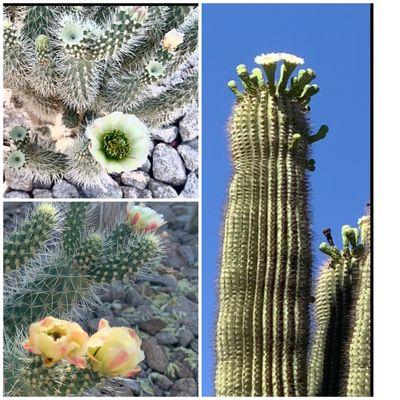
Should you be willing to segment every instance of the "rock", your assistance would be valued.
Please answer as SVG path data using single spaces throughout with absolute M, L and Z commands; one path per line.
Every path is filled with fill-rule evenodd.
M 197 254 L 194 253 L 197 252 L 197 248 L 193 249 L 193 246 L 186 245 L 182 245 L 184 246 L 181 246 L 181 252 L 186 256 L 188 264 L 193 265 L 197 259 Z
M 184 184 L 186 180 L 186 172 L 185 167 L 177 151 L 172 147 L 168 145 L 163 143 L 157 144 L 153 153 L 153 174 L 156 179 L 163 182 L 171 184 L 175 186 L 179 186 Z
M 138 309 L 138 314 L 142 316 L 142 321 L 150 318 L 153 317 L 154 313 L 154 312 L 151 306 L 147 304 L 143 304 L 143 305 L 138 306 L 137 311 Z
M 183 141 L 187 141 L 192 140 L 198 137 L 198 106 L 194 106 L 188 110 L 184 117 L 179 124 L 179 132 L 181 137 Z
M 4 170 L 5 178 L 8 188 L 13 190 L 30 192 L 33 188 L 33 178 L 32 174 L 28 171 L 21 170 L 17 170 L 13 171 L 7 168 Z
M 140 396 L 140 385 L 138 381 L 131 379 L 129 379 L 119 378 L 119 382 L 120 382 L 125 386 L 131 390 L 133 396 Z
M 178 193 L 175 190 L 175 189 L 168 185 L 154 180 L 152 180 L 149 184 L 149 188 L 151 191 L 154 198 L 174 198 L 178 197 Z
M 193 376 L 193 374 L 190 368 L 186 363 L 180 362 L 176 362 L 177 367 L 178 365 L 177 376 L 180 378 L 192 378 Z
M 154 319 L 147 320 L 139 324 L 139 328 L 143 331 L 153 336 L 162 329 L 166 326 L 166 323 L 162 320 L 158 318 L 154 318 Z
M 185 328 L 181 329 L 178 335 L 179 340 L 179 344 L 183 347 L 187 347 L 194 338 L 194 336 L 193 334 L 188 328 L 184 327 Z
M 34 198 L 52 198 L 53 196 L 51 190 L 45 189 L 33 189 L 33 194 Z
M 27 193 L 23 191 L 11 191 L 9 192 L 4 194 L 4 197 L 7 198 L 30 198 L 30 195 Z
M 140 170 L 147 172 L 149 172 L 151 168 L 151 163 L 149 159 L 147 159 L 145 163 L 145 164 L 140 167 Z
M 169 390 L 172 387 L 173 383 L 169 378 L 164 375 L 157 372 L 152 372 L 149 376 L 150 380 L 152 381 L 154 385 L 158 386 L 161 389 L 165 391 Z
M 198 269 L 196 268 L 184 268 L 182 271 L 185 277 L 191 279 L 199 278 L 198 277 Z
M 170 396 L 173 397 L 193 397 L 197 396 L 197 384 L 194 378 L 183 378 L 182 379 L 178 379 L 174 384 L 171 389 Z
M 142 349 L 145 355 L 145 359 L 148 366 L 155 371 L 163 373 L 166 368 L 168 364 L 168 359 L 163 348 L 158 344 L 156 338 L 149 338 L 143 340 L 142 345 Z
M 36 177 L 33 181 L 33 188 L 38 189 L 51 189 L 52 187 L 52 183 L 44 183 L 39 180 Z
M 189 145 L 185 144 L 182 144 L 178 146 L 177 150 L 179 154 L 180 154 L 184 161 L 184 163 L 187 169 L 191 171 L 196 171 L 198 168 L 198 151 Z
M 122 191 L 117 182 L 109 175 L 103 171 L 101 173 L 100 185 L 90 188 L 81 188 L 84 195 L 88 198 L 122 198 Z
M 163 264 L 177 270 L 180 270 L 187 267 L 188 263 L 188 260 L 186 254 L 182 251 L 182 247 L 176 243 L 171 242 L 167 244 L 168 257 L 163 261 Z
M 155 337 L 159 344 L 163 345 L 167 345 L 167 346 L 176 344 L 177 342 L 178 344 L 178 338 L 175 336 L 170 332 L 158 332 L 155 336 Z
M 172 275 L 168 274 L 169 275 L 149 275 L 137 278 L 139 279 L 137 280 L 151 282 L 149 283 L 154 284 L 166 287 L 170 287 L 174 289 L 176 288 L 178 283 L 176 278 Z
M 147 186 L 150 180 L 149 174 L 143 171 L 132 171 L 130 172 L 126 172 L 122 173 L 121 178 L 123 184 L 127 186 L 132 186 L 137 188 L 141 190 L 144 190 Z
M 184 322 L 183 320 L 183 325 L 190 329 L 194 336 L 197 337 L 198 337 L 198 318 L 196 314 L 192 314 L 188 316 L 187 316 L 185 320 Z
M 153 142 L 154 141 L 150 141 L 149 146 L 148 156 L 152 156 L 152 154 L 154 150 L 154 146 L 155 146 Z
M 153 198 L 152 191 L 149 189 L 145 189 L 141 191 L 141 198 Z
M 155 130 L 151 132 L 151 136 L 153 140 L 161 141 L 167 143 L 169 143 L 176 139 L 178 134 L 178 128 L 174 126 Z
M 121 186 L 122 191 L 123 195 L 123 198 L 140 198 L 141 196 L 141 191 L 138 189 L 134 187 L 126 186 Z
M 112 311 L 117 311 L 117 312 L 121 311 L 122 307 L 122 305 L 120 301 L 119 300 L 115 300 L 114 302 L 109 305 L 109 309 Z
M 141 305 L 149 304 L 149 301 L 143 298 L 138 292 L 138 291 L 131 287 L 127 288 L 127 293 L 125 299 L 125 303 L 134 307 L 137 307 Z
M 184 187 L 184 188 L 178 197 L 195 199 L 198 197 L 198 179 L 195 173 L 191 172 L 187 177 L 187 181 Z
M 176 298 L 176 305 L 169 305 L 165 310 L 165 311 L 170 312 L 183 312 L 187 314 L 193 313 L 197 313 L 198 309 L 198 304 L 195 303 L 187 299 L 184 295 L 181 295 Z
M 197 152 L 198 150 L 198 146 L 199 140 L 197 139 L 193 139 L 195 140 L 192 140 L 184 142 L 184 144 L 189 146 L 196 150 Z
M 78 191 L 75 187 L 75 186 L 71 184 L 64 180 L 60 180 L 54 184 L 52 192 L 54 198 L 79 198 L 80 196 L 79 192 Z
M 190 348 L 196 353 L 198 353 L 198 342 L 197 340 L 193 340 L 190 344 Z

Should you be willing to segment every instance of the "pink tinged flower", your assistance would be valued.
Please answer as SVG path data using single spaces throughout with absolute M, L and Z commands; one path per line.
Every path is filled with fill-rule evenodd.
M 136 205 L 133 203 L 128 203 L 127 208 L 127 222 L 133 227 L 136 232 L 147 233 L 153 232 L 166 223 L 164 219 L 162 214 L 158 214 L 157 212 L 150 208 L 146 207 L 142 204 Z
M 183 41 L 184 34 L 180 32 L 179 33 L 176 29 L 172 29 L 172 30 L 165 34 L 162 44 L 164 49 L 170 52 L 176 49 Z
M 102 319 L 99 324 L 99 331 L 90 337 L 88 345 L 88 356 L 93 369 L 100 374 L 109 377 L 132 377 L 140 371 L 139 363 L 144 360 L 144 353 L 140 350 L 141 340 L 134 330 L 128 328 L 122 327 L 111 328 L 106 320 Z
M 29 337 L 26 343 L 23 344 L 23 348 L 34 354 L 41 356 L 45 365 L 49 368 L 62 359 L 64 359 L 68 362 L 75 365 L 79 368 L 86 368 L 86 362 L 85 356 L 89 335 L 76 323 L 58 319 L 51 317 L 47 317 L 31 325 L 29 329 Z

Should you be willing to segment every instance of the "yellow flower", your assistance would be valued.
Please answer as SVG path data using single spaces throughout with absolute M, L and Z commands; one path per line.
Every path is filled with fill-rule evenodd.
M 184 34 L 179 32 L 175 29 L 173 29 L 164 35 L 163 44 L 164 49 L 165 49 L 170 52 L 176 49 L 183 41 Z
M 22 346 L 27 350 L 37 355 L 41 355 L 46 366 L 50 367 L 62 359 L 64 359 L 80 368 L 86 368 L 86 360 L 84 356 L 86 352 L 89 335 L 76 323 L 58 319 L 51 317 L 47 317 L 42 320 L 31 325 L 29 329 L 29 340 Z
M 140 370 L 139 363 L 144 360 L 144 353 L 140 350 L 141 340 L 134 330 L 124 327 L 119 327 L 111 328 L 106 320 L 102 319 L 99 323 L 98 332 L 91 336 L 88 343 L 88 349 L 87 353 L 92 366 L 95 371 L 102 375 L 110 377 L 134 377 Z

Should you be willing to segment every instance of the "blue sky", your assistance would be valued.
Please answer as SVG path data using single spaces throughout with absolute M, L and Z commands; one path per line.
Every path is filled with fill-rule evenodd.
M 322 124 L 328 124 L 330 131 L 327 138 L 313 145 L 313 157 L 316 161 L 316 170 L 311 176 L 311 206 L 313 221 L 315 269 L 320 265 L 324 258 L 318 251 L 319 243 L 324 239 L 321 232 L 324 227 L 331 227 L 335 241 L 340 244 L 340 229 L 343 224 L 355 225 L 370 198 L 370 33 L 369 23 L 370 13 L 369 4 L 352 5 L 348 4 L 263 4 L 259 5 L 243 4 L 205 4 L 203 8 L 203 73 L 202 77 L 203 147 L 202 173 L 203 179 L 202 288 L 202 377 L 203 395 L 214 395 L 214 331 L 217 306 L 216 297 L 216 284 L 218 276 L 221 233 L 223 214 L 231 172 L 227 140 L 226 126 L 234 101 L 234 96 L 226 87 L 226 82 L 235 77 L 235 66 L 241 63 L 247 64 L 250 70 L 255 66 L 253 61 L 255 56 L 264 52 L 287 52 L 305 58 L 305 68 L 312 68 L 318 73 L 316 82 L 320 87 L 320 93 L 312 98 L 310 115 L 312 127 L 316 130 Z

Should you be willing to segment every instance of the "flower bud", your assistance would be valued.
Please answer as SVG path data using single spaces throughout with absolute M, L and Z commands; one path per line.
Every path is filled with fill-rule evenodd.
M 102 319 L 99 323 L 98 332 L 91 336 L 88 343 L 88 356 L 93 369 L 101 375 L 109 377 L 134 377 L 140 370 L 139 363 L 144 360 L 144 353 L 140 350 L 141 340 L 134 330 L 126 327 L 118 327 L 112 328 L 106 320 Z

